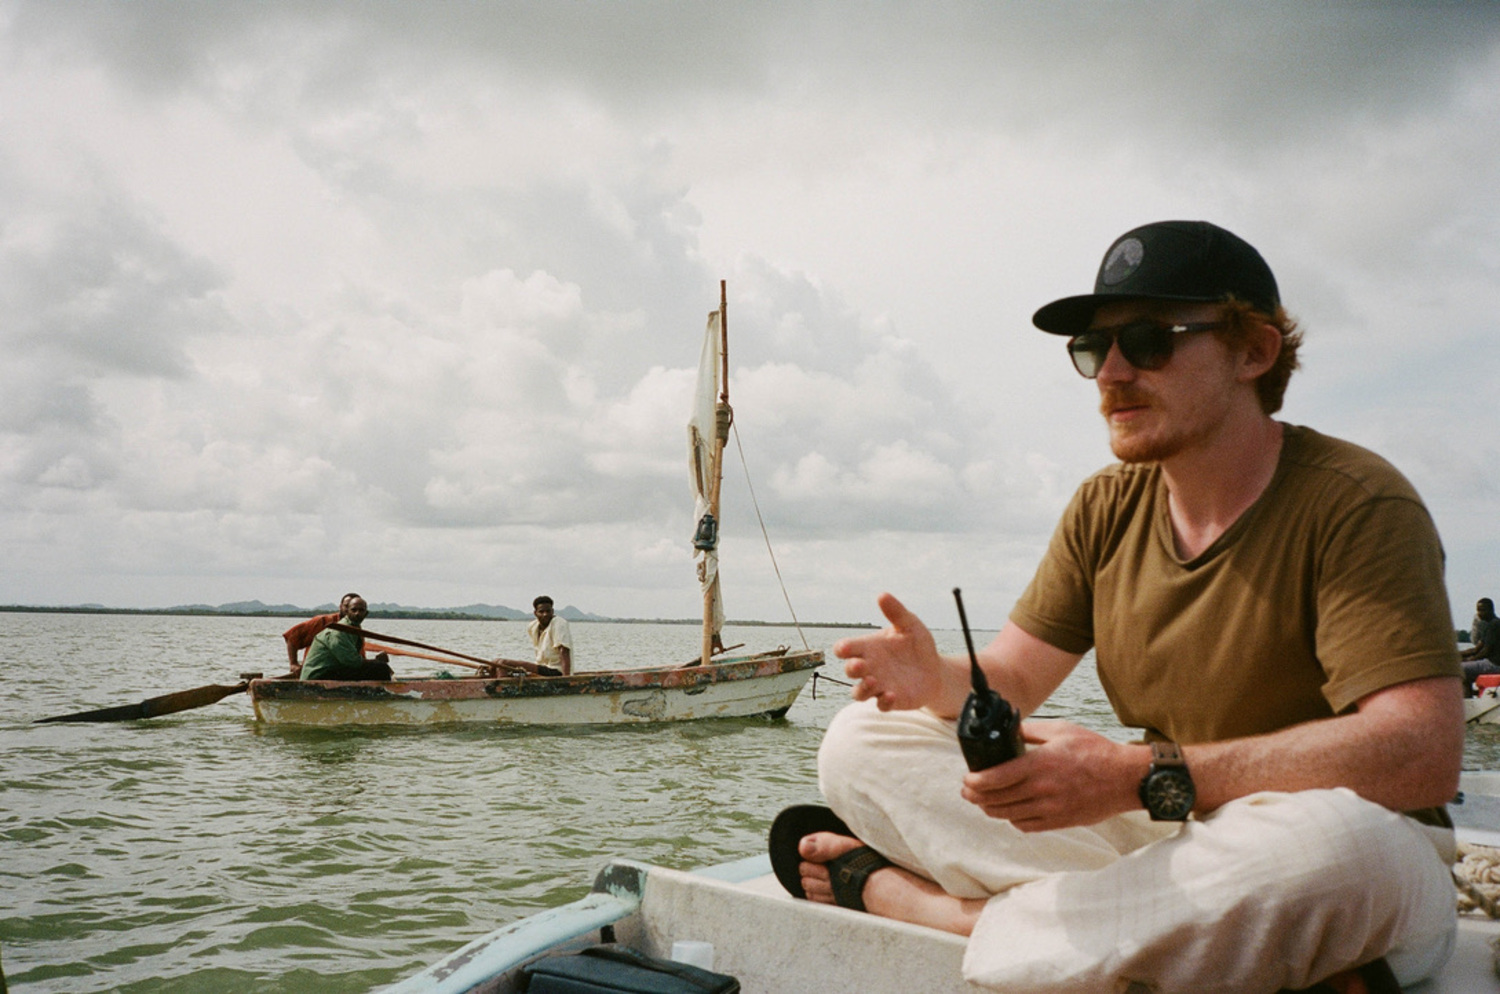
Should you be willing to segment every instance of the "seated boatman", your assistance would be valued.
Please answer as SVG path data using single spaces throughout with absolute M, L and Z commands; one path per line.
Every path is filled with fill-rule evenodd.
M 1469 638 L 1472 645 L 1460 654 L 1466 697 L 1474 696 L 1475 682 L 1478 676 L 1487 674 L 1500 673 L 1500 618 L 1496 615 L 1492 598 L 1479 598 L 1476 607 L 1476 614 L 1470 627 Z
M 531 663 L 497 656 L 482 675 L 489 677 L 520 674 L 555 677 L 571 675 L 571 635 L 568 623 L 564 618 L 554 616 L 553 600 L 545 595 L 535 597 L 533 604 L 535 620 L 528 624 L 527 635 L 536 653 L 536 663 Z
M 1025 721 L 1025 754 L 979 773 L 966 770 L 953 723 L 969 692 L 968 657 L 940 655 L 926 626 L 889 593 L 878 599 L 889 628 L 835 644 L 857 699 L 834 718 L 819 752 L 820 786 L 844 826 L 801 834 L 790 875 L 811 898 L 970 935 L 962 971 L 968 980 L 1005 991 L 1273 992 L 1279 989 L 1390 990 L 1436 972 L 1454 945 L 1453 836 L 1443 805 L 1455 794 L 1463 742 L 1461 687 L 1436 529 L 1414 489 L 1387 461 L 1357 446 L 1273 419 L 1301 342 L 1261 254 L 1230 232 L 1203 222 L 1161 222 L 1130 231 L 1108 248 L 1092 293 L 1043 306 L 1032 319 L 1041 330 L 1065 336 L 1077 371 L 1096 380 L 1116 465 L 1095 474 L 1077 490 L 1028 589 L 979 659 L 994 690 L 1031 715 L 1093 647 L 1098 675 L 1122 724 L 1143 730 L 1146 743 L 1118 743 L 1067 721 Z
M 286 645 L 292 676 L 299 676 L 302 664 L 299 653 L 306 654 L 317 634 L 332 624 L 339 622 L 350 599 L 360 595 L 351 592 L 346 594 L 340 599 L 338 612 L 313 617 L 297 624 L 282 634 Z
M 548 668 L 562 675 L 571 675 L 572 647 L 570 626 L 566 619 L 555 614 L 553 598 L 540 594 L 533 602 L 535 620 L 528 625 L 527 634 L 536 653 L 536 664 L 538 668 Z
M 364 636 L 343 630 L 339 627 L 330 627 L 318 632 L 303 661 L 300 680 L 389 681 L 393 676 L 386 653 L 381 652 L 371 660 L 364 658 Z M 346 603 L 338 625 L 358 629 L 369 613 L 365 599 L 355 594 Z

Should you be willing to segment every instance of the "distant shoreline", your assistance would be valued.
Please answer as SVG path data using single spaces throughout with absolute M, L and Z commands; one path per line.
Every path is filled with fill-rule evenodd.
M 137 609 L 96 606 L 50 606 L 0 605 L 0 613 L 24 613 L 156 616 L 305 618 L 326 612 L 317 609 L 297 610 L 270 609 L 259 611 L 232 611 L 209 608 L 161 608 Z M 501 618 L 458 611 L 424 610 L 398 610 L 394 611 L 371 609 L 369 619 L 406 620 L 442 620 L 504 622 L 526 621 L 530 619 Z M 732 626 L 874 629 L 879 626 L 865 622 L 793 622 L 727 619 L 724 624 Z M 660 624 L 702 626 L 702 619 L 642 618 L 615 618 L 590 615 L 586 618 L 570 618 L 570 623 Z

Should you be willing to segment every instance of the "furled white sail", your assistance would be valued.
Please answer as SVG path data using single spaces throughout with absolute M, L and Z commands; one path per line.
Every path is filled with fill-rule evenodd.
M 722 311 L 714 311 L 709 314 L 702 350 L 693 407 L 688 427 L 690 476 L 695 500 L 695 545 L 698 573 L 706 605 L 712 597 L 712 609 L 705 611 L 706 624 L 711 619 L 710 634 L 716 643 L 723 624 L 723 606 L 718 584 L 717 523 L 713 517 L 716 484 L 720 471 L 722 443 L 717 434 L 717 403 L 722 390 Z

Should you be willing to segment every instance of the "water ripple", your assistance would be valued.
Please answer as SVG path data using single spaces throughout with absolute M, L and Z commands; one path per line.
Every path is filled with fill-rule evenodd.
M 618 854 L 684 869 L 762 852 L 769 821 L 783 805 L 818 799 L 814 759 L 824 728 L 847 700 L 847 689 L 820 681 L 816 698 L 806 691 L 784 721 L 739 720 L 650 728 L 532 730 L 491 727 L 323 730 L 262 727 L 240 697 L 164 719 L 115 725 L 30 724 L 35 717 L 119 703 L 275 668 L 285 619 L 171 618 L 0 614 L 0 672 L 19 672 L 46 653 L 55 680 L 0 682 L 0 945 L 12 991 L 196 994 L 200 992 L 359 992 L 399 979 L 497 925 L 583 896 L 602 863 Z M 616 653 L 629 666 L 696 654 L 697 631 L 686 625 L 576 625 L 581 664 Z M 514 623 L 403 622 L 399 634 L 477 655 L 524 654 L 522 626 Z M 1126 738 L 1086 665 L 1050 710 L 1112 737 Z M 1500 728 L 1471 733 L 1469 766 L 1500 767 Z M 754 645 L 798 642 L 791 631 L 746 629 L 731 638 Z M 940 631 L 940 646 L 956 652 L 962 636 Z M 811 630 L 823 649 L 844 632 Z M 224 650 L 206 665 L 199 649 L 210 644 Z

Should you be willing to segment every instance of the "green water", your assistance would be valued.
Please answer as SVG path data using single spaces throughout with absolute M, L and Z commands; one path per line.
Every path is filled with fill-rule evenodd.
M 361 992 L 402 978 L 503 923 L 581 897 L 607 858 L 623 855 L 681 869 L 761 853 L 770 820 L 783 805 L 817 799 L 814 760 L 822 730 L 847 699 L 847 689 L 820 681 L 815 699 L 807 689 L 784 721 L 740 720 L 592 730 L 483 728 L 307 730 L 260 727 L 242 696 L 168 718 L 121 724 L 30 724 L 37 717 L 120 703 L 208 683 L 232 683 L 240 670 L 282 671 L 281 619 L 0 614 L 0 959 L 13 992 Z M 697 653 L 697 631 L 689 626 L 574 624 L 580 669 L 690 657 Z M 478 655 L 525 655 L 520 623 L 382 622 L 377 630 Z M 1121 739 L 1090 666 L 1083 666 L 1047 710 Z M 1470 732 L 1470 767 L 1500 768 L 1500 726 Z M 729 643 L 802 645 L 793 630 L 751 628 L 727 631 Z M 808 629 L 811 646 L 825 649 L 846 631 Z M 958 652 L 962 636 L 940 631 L 940 645 Z

